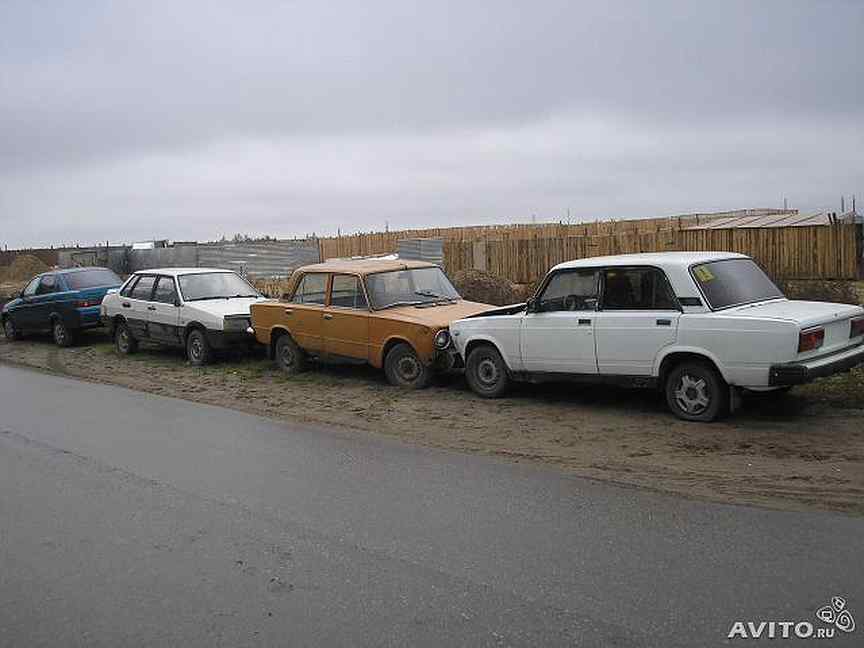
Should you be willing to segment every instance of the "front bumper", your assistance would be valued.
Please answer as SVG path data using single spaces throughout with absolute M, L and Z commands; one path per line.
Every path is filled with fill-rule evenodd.
M 220 331 L 207 329 L 207 340 L 211 347 L 215 349 L 220 350 L 235 348 L 246 348 L 255 343 L 256 339 L 254 335 L 250 335 L 246 330 L 240 331 Z
M 829 376 L 837 373 L 846 372 L 864 362 L 864 344 L 859 344 L 851 349 L 837 354 L 805 362 L 779 364 L 770 366 L 769 381 L 770 386 L 785 386 L 806 383 L 818 378 Z

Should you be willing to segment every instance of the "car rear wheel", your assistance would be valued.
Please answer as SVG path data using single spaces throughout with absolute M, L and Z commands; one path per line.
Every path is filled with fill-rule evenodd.
M 729 387 L 715 368 L 706 363 L 698 362 L 685 362 L 673 368 L 668 374 L 665 387 L 666 397 L 669 407 L 678 418 L 689 421 L 702 422 L 710 422 L 727 413 L 729 404 Z
M 194 366 L 202 366 L 208 364 L 212 359 L 213 353 L 204 333 L 204 332 L 198 329 L 194 329 L 188 334 L 186 347 L 188 360 Z
M 288 334 L 284 334 L 277 340 L 274 351 L 275 360 L 279 368 L 285 373 L 289 375 L 294 375 L 305 371 L 307 367 L 307 357 L 305 353 Z
M 74 334 L 69 330 L 61 319 L 58 317 L 52 321 L 52 333 L 55 344 L 59 347 L 70 347 L 74 342 Z
M 510 381 L 506 365 L 498 350 L 487 343 L 472 350 L 469 355 L 466 364 L 466 378 L 471 389 L 477 394 L 485 398 L 498 398 L 507 390 Z
M 11 341 L 15 341 L 20 339 L 21 335 L 15 326 L 10 316 L 4 320 L 4 333 L 7 340 Z
M 115 327 L 114 336 L 115 346 L 118 352 L 123 355 L 127 355 L 135 353 L 138 349 L 138 341 L 134 338 L 125 322 L 120 322 Z
M 395 386 L 410 389 L 421 389 L 429 385 L 432 377 L 432 370 L 421 361 L 412 347 L 405 343 L 399 343 L 390 350 L 385 359 L 385 373 L 389 382 Z

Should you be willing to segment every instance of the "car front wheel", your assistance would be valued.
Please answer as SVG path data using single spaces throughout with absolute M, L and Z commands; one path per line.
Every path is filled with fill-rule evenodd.
M 410 345 L 405 343 L 399 343 L 387 355 L 385 359 L 385 374 L 392 385 L 410 389 L 421 389 L 429 385 L 432 377 L 432 370 L 424 364 Z
M 307 358 L 305 353 L 288 334 L 283 334 L 276 342 L 274 353 L 276 363 L 283 372 L 289 375 L 294 375 L 300 373 L 306 369 L 307 365 Z
M 202 366 L 208 364 L 212 359 L 212 350 L 203 331 L 196 329 L 190 332 L 187 338 L 187 343 L 186 347 L 188 360 L 194 366 Z
M 11 318 L 12 317 L 7 317 L 4 322 L 4 333 L 7 340 L 11 341 L 15 341 L 21 338 L 20 333 L 15 326 Z
M 484 344 L 472 350 L 468 357 L 466 364 L 466 378 L 471 389 L 477 394 L 485 398 L 497 398 L 505 392 L 509 385 L 509 378 L 506 365 L 498 350 L 491 346 Z
M 667 378 L 665 388 L 667 402 L 670 408 L 678 418 L 689 421 L 702 422 L 710 422 L 727 413 L 729 404 L 729 389 L 719 372 L 707 363 L 695 362 L 685 362 L 672 369 Z

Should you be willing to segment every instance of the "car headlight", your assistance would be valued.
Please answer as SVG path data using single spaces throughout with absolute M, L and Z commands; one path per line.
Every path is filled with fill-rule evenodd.
M 224 323 L 224 331 L 245 331 L 250 325 L 250 318 L 243 318 L 235 317 L 233 318 L 225 318 Z
M 434 345 L 437 349 L 441 350 L 446 349 L 449 345 L 451 341 L 451 337 L 449 331 L 445 329 L 442 329 L 435 335 L 434 340 Z

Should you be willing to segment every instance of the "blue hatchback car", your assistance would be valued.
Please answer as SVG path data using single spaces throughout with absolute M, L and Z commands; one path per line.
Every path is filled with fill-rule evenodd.
M 123 281 L 110 269 L 98 267 L 87 267 L 52 271 L 41 274 L 32 279 L 17 298 L 5 304 L 0 312 L 5 335 L 8 340 L 17 340 L 25 332 L 51 331 L 56 345 L 63 347 L 73 344 L 77 333 L 85 329 L 100 326 L 100 306 L 103 298 L 109 290 L 119 288 Z

